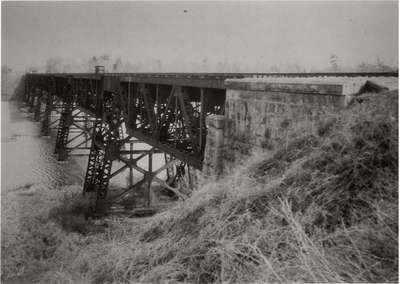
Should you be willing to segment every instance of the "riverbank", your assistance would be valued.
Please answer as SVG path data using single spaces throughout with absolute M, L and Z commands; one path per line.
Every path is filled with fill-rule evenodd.
M 32 121 L 32 114 L 27 113 L 27 108 L 21 108 L 16 101 L 2 101 L 2 145 L 1 216 L 2 274 L 1 278 L 3 283 L 43 283 L 48 271 L 50 278 L 47 282 L 52 283 L 57 282 L 52 274 L 58 267 L 61 257 L 64 261 L 71 251 L 76 254 L 76 250 L 88 243 L 96 243 L 97 238 L 103 238 L 101 233 L 105 230 L 108 223 L 119 224 L 121 219 L 89 221 L 85 215 L 88 207 L 87 200 L 82 198 L 82 185 L 86 167 L 86 157 L 71 157 L 68 162 L 58 162 L 54 156 L 54 139 L 39 136 L 40 124 Z M 126 179 L 122 177 L 113 182 L 115 187 Z M 142 223 L 142 218 L 132 222 Z
M 36 274 L 36 270 L 42 270 L 46 266 L 44 261 L 48 255 L 48 248 L 47 243 L 51 237 L 47 237 L 43 232 L 50 231 L 58 232 L 54 224 L 48 222 L 48 211 L 59 202 L 64 195 L 77 189 L 82 181 L 81 175 L 84 164 L 76 160 L 66 164 L 60 164 L 53 157 L 52 152 L 53 146 L 50 140 L 39 137 L 39 125 L 29 120 L 29 114 L 20 109 L 16 102 L 2 101 L 1 108 L 2 139 L 1 144 L 2 159 L 1 170 L 2 177 L 1 182 L 1 235 L 2 279 L 18 277 L 27 273 Z
M 20 270 L 21 275 L 32 275 L 39 268 L 39 283 L 128 283 L 173 282 L 195 283 L 218 282 L 238 283 L 251 282 L 398 282 L 398 91 L 379 94 L 364 94 L 348 109 L 339 114 L 337 118 L 320 125 L 317 134 L 305 136 L 300 133 L 296 139 L 269 155 L 258 154 L 218 181 L 207 180 L 187 201 L 179 203 L 172 208 L 149 218 L 110 218 L 96 224 L 85 221 L 80 214 L 84 202 L 80 197 L 78 187 L 65 187 L 60 191 L 43 190 L 21 205 L 23 209 L 32 206 L 31 214 L 21 215 L 23 220 L 14 259 L 26 259 L 25 270 Z M 70 192 L 64 197 L 64 191 Z

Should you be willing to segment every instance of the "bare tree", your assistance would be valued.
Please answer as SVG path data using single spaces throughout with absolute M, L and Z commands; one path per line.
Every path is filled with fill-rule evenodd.
M 123 66 L 122 62 L 120 58 L 117 58 L 112 67 L 112 70 L 115 72 L 121 72 L 123 67 Z
M 104 66 L 106 70 L 110 70 L 111 68 L 110 64 L 111 58 L 109 54 L 103 54 L 100 58 L 101 64 L 99 65 L 104 65 Z
M 157 70 L 155 71 L 160 72 L 162 71 L 162 61 L 160 59 L 156 59 L 156 64 Z
M 372 64 L 367 64 L 367 63 L 363 61 L 362 63 L 357 66 L 357 71 L 362 72 L 391 72 L 396 70 L 396 68 L 385 64 L 382 59 L 378 56 L 376 59 L 376 63 Z
M 270 72 L 275 73 L 279 73 L 280 72 L 280 68 L 276 65 L 274 65 L 270 67 Z
M 27 72 L 30 73 L 38 73 L 39 68 L 37 67 L 29 67 L 28 69 L 27 67 Z
M 295 63 L 294 66 L 294 72 L 299 73 L 304 73 L 306 72 L 305 68 L 301 66 L 297 63 Z
M 12 70 L 13 69 L 6 65 L 2 65 L 1 68 L 1 79 L 2 85 L 1 83 L 2 94 L 6 93 L 8 89 L 8 86 L 10 81 Z
M 48 73 L 58 73 L 63 72 L 64 68 L 63 63 L 63 59 L 60 57 L 52 57 L 48 59 L 47 60 L 45 66 L 45 72 Z
M 104 54 L 99 58 L 105 61 L 109 61 L 110 59 L 110 55 L 108 54 Z
M 332 71 L 337 72 L 339 69 L 339 57 L 335 54 L 331 54 L 330 57 L 329 61 L 332 69 Z
M 92 56 L 88 61 L 87 67 L 87 71 L 90 72 L 94 72 L 95 66 L 99 65 L 99 61 L 97 57 L 96 56 Z
M 204 73 L 207 69 L 208 67 L 208 58 L 203 58 L 201 62 L 201 68 Z
M 391 67 L 385 64 L 384 63 L 379 56 L 377 56 L 376 63 L 376 68 L 378 72 L 386 72 L 393 71 L 394 68 Z
M 6 65 L 2 65 L 1 68 L 2 76 L 5 76 L 12 72 L 12 68 Z
M 357 71 L 362 72 L 367 72 L 369 71 L 369 67 L 363 60 L 357 67 Z

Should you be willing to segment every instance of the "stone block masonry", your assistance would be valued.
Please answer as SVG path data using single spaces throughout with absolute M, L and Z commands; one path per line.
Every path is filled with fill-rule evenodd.
M 225 116 L 221 115 L 211 115 L 206 118 L 206 124 L 208 129 L 207 136 L 205 152 L 204 168 L 204 172 L 207 176 L 214 175 L 218 176 L 222 173 L 223 169 L 223 163 L 224 157 L 223 157 L 225 149 L 224 150 L 225 139 L 224 135 L 225 121 L 226 121 Z
M 204 162 L 204 173 L 220 175 L 223 171 L 236 165 L 242 161 L 253 152 L 262 152 L 271 151 L 279 145 L 285 145 L 297 133 L 312 133 L 318 130 L 318 125 L 338 115 L 339 110 L 347 106 L 351 99 L 370 78 L 252 78 L 229 79 L 224 82 L 227 88 L 225 107 L 225 116 L 215 115 L 207 117 L 208 130 Z

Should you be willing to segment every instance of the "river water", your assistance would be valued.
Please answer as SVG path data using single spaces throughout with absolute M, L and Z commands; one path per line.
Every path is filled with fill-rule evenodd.
M 86 158 L 82 157 L 77 157 L 66 162 L 58 162 L 53 155 L 55 139 L 40 137 L 40 123 L 36 123 L 29 119 L 32 114 L 28 114 L 24 108 L 19 108 L 15 102 L 4 101 L 1 105 L 1 151 L 2 155 L 1 164 L 1 184 L 2 194 L 7 191 L 19 188 L 24 186 L 27 187 L 37 186 L 50 188 L 57 188 L 63 185 L 72 184 L 80 184 L 83 180 Z
M 15 101 L 2 101 L 1 106 L 1 190 L 2 217 L 2 237 L 14 231 L 13 226 L 18 226 L 17 215 L 22 212 L 16 212 L 15 207 L 19 208 L 27 200 L 29 195 L 39 194 L 51 190 L 64 190 L 70 186 L 82 188 L 87 164 L 87 156 L 70 156 L 67 162 L 57 162 L 54 152 L 56 132 L 52 131 L 52 137 L 40 137 L 40 123 L 32 121 L 32 114 L 28 113 L 27 108 L 19 106 Z M 128 177 L 129 170 L 125 170 L 122 174 L 115 176 L 110 182 L 110 188 L 125 188 L 129 182 Z M 153 168 L 163 165 L 163 156 L 159 154 L 153 156 Z M 148 161 L 146 156 L 137 164 L 147 171 Z M 118 169 L 124 164 L 114 161 L 113 166 L 113 171 Z M 149 145 L 141 143 L 140 149 L 148 149 Z M 134 178 L 136 183 L 141 176 L 134 172 Z M 158 177 L 166 177 L 163 171 Z M 81 140 L 77 139 L 74 143 L 78 144 Z
M 40 123 L 33 121 L 26 108 L 20 106 L 15 102 L 4 100 L 1 104 L 1 236 L 2 280 L 10 277 L 15 280 L 8 280 L 4 283 L 25 283 L 26 278 L 30 284 L 33 276 L 41 273 L 33 270 L 40 266 L 36 262 L 32 264 L 32 259 L 41 259 L 41 257 L 34 255 L 40 246 L 37 238 L 50 224 L 44 216 L 48 216 L 48 211 L 59 203 L 65 193 L 80 194 L 84 180 L 87 163 L 87 156 L 72 156 L 65 162 L 58 162 L 54 154 L 55 134 L 54 130 L 51 137 L 40 137 Z M 125 175 L 120 175 L 111 181 L 110 186 L 114 187 L 125 186 L 129 182 Z M 163 164 L 162 158 L 159 154 L 154 160 L 154 166 L 158 166 Z M 144 158 L 140 165 L 145 169 L 148 161 Z M 115 163 L 114 171 L 121 166 Z M 32 273 L 22 278 L 17 278 L 27 273 Z M 148 145 L 143 145 L 142 148 L 148 148 Z
M 1 106 L 1 124 L 2 129 L 1 138 L 1 145 L 2 157 L 1 170 L 2 178 L 1 182 L 2 192 L 29 185 L 41 186 L 49 188 L 56 188 L 71 184 L 83 184 L 87 163 L 87 156 L 70 156 L 67 162 L 60 162 L 56 160 L 54 153 L 55 133 L 53 130 L 52 137 L 40 137 L 40 123 L 35 122 L 31 119 L 32 115 L 27 112 L 27 108 L 19 107 L 16 102 L 4 101 Z M 128 181 L 127 178 L 128 170 L 124 170 L 125 175 L 117 176 L 112 179 L 110 185 L 112 187 L 125 187 Z M 154 167 L 161 166 L 163 162 L 161 155 L 153 155 L 153 161 Z M 139 161 L 138 165 L 147 170 L 148 159 L 145 157 Z M 123 164 L 116 161 L 113 164 L 114 170 L 120 168 Z M 141 143 L 141 149 L 149 149 L 148 145 Z M 74 144 L 78 144 L 82 141 L 77 139 Z
M 49 194 L 53 192 L 59 194 L 67 190 L 79 191 L 84 177 L 87 157 L 78 157 L 62 163 L 58 162 L 53 155 L 54 147 L 54 139 L 40 137 L 40 124 L 32 121 L 26 109 L 19 107 L 16 102 L 4 101 L 1 104 L 1 238 L 2 278 L 24 274 L 29 265 L 33 265 L 31 255 L 38 246 L 36 238 L 33 244 L 29 243 L 32 238 L 32 229 L 40 230 L 37 219 L 41 211 L 50 209 L 61 197 Z M 19 280 L 9 283 L 24 283 Z

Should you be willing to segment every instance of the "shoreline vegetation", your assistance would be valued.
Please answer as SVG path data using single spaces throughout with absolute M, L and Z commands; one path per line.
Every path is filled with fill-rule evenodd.
M 226 282 L 230 283 L 271 282 L 398 282 L 398 91 L 389 91 L 376 94 L 363 94 L 349 107 L 333 118 L 321 123 L 316 134 L 306 136 L 301 133 L 287 145 L 268 154 L 260 154 L 250 159 L 217 181 L 208 180 L 187 200 L 151 217 L 141 218 L 127 218 L 109 217 L 97 225 L 84 218 L 85 201 L 81 196 L 79 187 L 68 187 L 61 190 L 38 190 L 32 195 L 17 195 L 24 201 L 17 206 L 24 206 L 29 212 L 18 217 L 21 225 L 14 241 L 2 238 L 2 280 L 6 283 L 21 283 L 25 280 L 42 283 L 144 283 L 173 282 L 196 283 Z M 7 193 L 16 195 L 25 191 L 27 187 Z
M 334 54 L 330 54 L 326 59 L 327 65 L 319 68 L 302 66 L 301 64 L 294 62 L 286 64 L 263 66 L 249 66 L 247 62 L 237 61 L 220 60 L 217 62 L 211 62 L 207 57 L 194 61 L 190 62 L 188 66 L 176 69 L 176 63 L 170 62 L 164 62 L 160 59 L 137 60 L 133 63 L 128 60 L 111 54 L 104 53 L 77 60 L 71 60 L 60 56 L 50 57 L 43 63 L 35 66 L 31 66 L 23 71 L 8 65 L 2 65 L 2 100 L 12 99 L 16 96 L 21 96 L 22 92 L 16 94 L 15 90 L 18 85 L 23 86 L 21 78 L 27 73 L 93 73 L 95 70 L 95 66 L 104 66 L 106 73 L 125 73 L 170 72 L 187 73 L 196 72 L 205 73 L 209 72 L 214 73 L 250 73 L 254 72 L 267 73 L 300 73 L 353 72 L 398 72 L 397 62 L 394 64 L 386 61 L 379 57 L 371 58 L 367 61 L 362 61 L 357 64 L 350 66 L 343 65 L 340 58 Z

